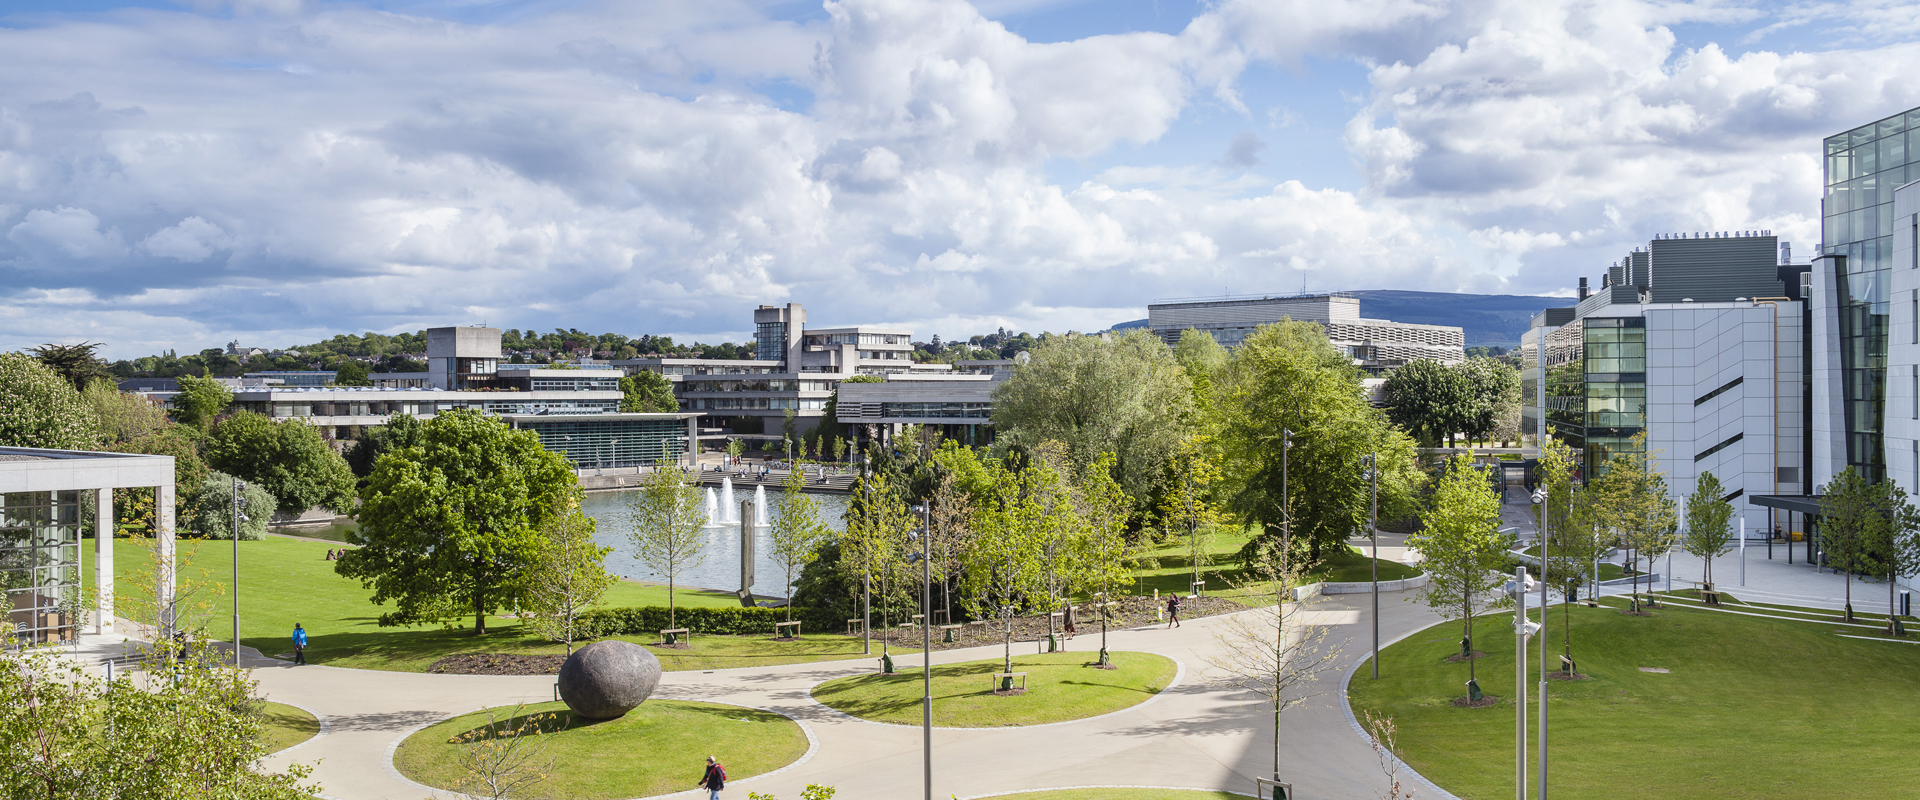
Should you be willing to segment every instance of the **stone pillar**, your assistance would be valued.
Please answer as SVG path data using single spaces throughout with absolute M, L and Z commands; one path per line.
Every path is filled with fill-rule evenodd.
M 175 571 L 175 487 L 169 483 L 155 488 L 155 526 L 157 569 L 156 584 L 156 596 L 159 627 L 163 635 L 171 635 L 177 622 L 173 605 L 176 578 Z
M 93 627 L 94 634 L 113 633 L 115 575 L 113 541 L 114 521 L 113 489 L 102 488 L 96 491 L 96 523 L 94 551 L 95 583 L 96 591 Z

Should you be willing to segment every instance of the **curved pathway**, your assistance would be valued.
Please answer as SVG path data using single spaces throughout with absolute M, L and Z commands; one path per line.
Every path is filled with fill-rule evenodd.
M 1207 683 L 1205 656 L 1217 647 L 1211 630 L 1223 617 L 1192 620 L 1179 629 L 1145 628 L 1110 632 L 1111 649 L 1153 652 L 1180 661 L 1185 677 L 1150 703 L 1087 720 L 1023 728 L 934 730 L 935 797 L 972 797 L 1025 789 L 1096 785 L 1197 786 L 1252 793 L 1254 776 L 1269 774 L 1272 762 L 1271 715 L 1260 699 L 1247 693 L 1220 691 Z M 554 677 L 432 675 L 290 665 L 256 657 L 254 674 L 267 698 L 312 709 L 326 720 L 326 735 L 267 759 L 273 769 L 294 762 L 317 764 L 313 777 L 329 797 L 350 800 L 418 799 L 429 793 L 391 769 L 390 750 L 412 730 L 445 717 L 483 707 L 554 700 Z M 751 790 L 794 799 L 806 783 L 833 784 L 844 798 L 908 798 L 921 796 L 921 730 L 854 719 L 812 701 L 809 688 L 821 681 L 874 671 L 872 659 L 704 672 L 667 672 L 656 695 L 774 709 L 807 725 L 819 743 L 810 758 L 775 774 L 737 781 L 737 796 Z M 1283 719 L 1283 770 L 1301 798 L 1377 797 L 1385 789 L 1376 756 L 1349 723 L 1340 687 L 1348 667 L 1368 655 L 1371 644 L 1367 594 L 1324 598 L 1311 612 L 1334 632 L 1329 640 L 1340 649 L 1338 668 L 1322 674 L 1317 688 L 1324 693 Z M 1384 643 L 1437 619 L 1408 592 L 1381 594 L 1381 632 Z M 936 665 L 999 656 L 999 645 L 935 652 Z M 1074 638 L 1070 650 L 1098 650 L 1098 632 Z M 699 779 L 701 754 L 686 755 L 688 787 Z M 895 652 L 898 669 L 917 668 L 919 654 Z M 1034 642 L 1015 644 L 1015 653 L 1034 651 Z

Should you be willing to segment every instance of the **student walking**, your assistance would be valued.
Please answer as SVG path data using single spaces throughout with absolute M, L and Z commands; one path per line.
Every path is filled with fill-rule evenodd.
M 295 665 L 305 665 L 304 651 L 308 643 L 308 635 L 299 623 L 296 623 L 291 637 L 295 647 Z
M 1179 613 L 1180 607 L 1180 597 L 1176 594 L 1172 594 L 1168 596 L 1167 609 L 1169 617 L 1168 628 L 1180 627 Z
M 704 776 L 697 786 L 708 790 L 710 800 L 720 800 L 720 794 L 727 776 L 723 766 L 714 756 L 708 755 Z

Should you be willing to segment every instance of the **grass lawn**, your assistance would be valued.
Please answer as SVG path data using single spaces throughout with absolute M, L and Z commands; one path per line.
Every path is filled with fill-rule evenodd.
M 277 752 L 304 742 L 318 734 L 320 727 L 318 719 L 304 710 L 292 706 L 268 701 L 263 703 L 264 728 L 262 738 L 269 752 Z
M 1559 798 L 1832 798 L 1905 797 L 1914 776 L 1909 747 L 1920 732 L 1920 646 L 1837 637 L 1860 629 L 1706 611 L 1674 603 L 1647 617 L 1629 617 L 1612 608 L 1572 608 L 1574 654 L 1588 681 L 1552 682 L 1552 793 Z M 1468 665 L 1442 661 L 1457 650 L 1461 626 L 1451 623 L 1420 632 L 1382 652 L 1381 680 L 1354 679 L 1349 686 L 1353 710 L 1389 714 L 1397 720 L 1403 759 L 1444 788 L 1465 798 L 1497 798 L 1513 792 L 1514 715 L 1511 616 L 1495 614 L 1478 621 L 1478 648 L 1489 653 L 1476 664 L 1483 689 L 1504 702 L 1480 710 L 1454 707 L 1449 701 L 1463 694 Z M 1563 611 L 1553 607 L 1546 635 L 1558 650 Z M 1642 667 L 1667 669 L 1665 674 L 1642 672 Z
M 1183 539 L 1176 539 L 1152 551 L 1158 565 L 1135 570 L 1135 593 L 1152 596 L 1156 589 L 1162 594 L 1190 592 L 1192 554 Z M 1230 587 L 1245 577 L 1245 570 L 1240 568 L 1233 557 L 1251 537 L 1250 529 L 1238 530 L 1227 528 L 1212 537 L 1207 547 L 1208 557 L 1200 569 L 1210 595 L 1234 598 L 1244 593 Z M 1360 550 L 1331 553 L 1304 578 L 1305 582 L 1363 582 L 1371 579 L 1370 560 Z M 1412 577 L 1420 574 L 1419 570 L 1401 563 L 1383 559 L 1379 563 L 1379 579 L 1385 581 Z
M 1627 577 L 1631 574 L 1626 572 L 1620 564 L 1601 562 L 1598 569 L 1598 580 L 1605 581 Z M 1525 555 L 1539 557 L 1539 546 L 1535 545 L 1522 551 Z M 1590 577 L 1593 573 L 1590 565 L 1585 574 Z M 1537 569 L 1529 568 L 1533 571 L 1537 574 Z M 1639 573 L 1643 576 L 1647 573 Z
M 1014 672 L 1027 672 L 1027 694 L 1003 697 L 990 694 L 991 674 L 1002 671 L 1003 661 L 998 658 L 935 667 L 933 679 L 934 724 L 951 727 L 988 727 L 1030 725 L 1086 718 L 1136 705 L 1159 693 L 1176 674 L 1175 662 L 1152 653 L 1112 652 L 1116 670 L 1091 668 L 1094 653 L 1053 653 L 1014 657 Z M 872 674 L 832 680 L 815 687 L 813 697 L 825 705 L 862 719 L 903 724 L 921 723 L 922 675 L 917 671 L 903 671 L 891 676 Z
M 1219 791 L 1128 788 L 1093 788 L 1086 789 L 1043 790 L 1007 795 L 1008 800 L 1246 800 L 1246 795 L 1242 795 Z
M 769 772 L 793 762 L 806 752 L 808 739 L 796 723 L 780 715 L 733 706 L 679 700 L 650 700 L 618 720 L 596 721 L 578 718 L 561 703 L 549 702 L 525 707 L 523 714 L 553 713 L 539 740 L 545 749 L 539 760 L 554 760 L 547 779 L 532 788 L 532 795 L 557 800 L 595 800 L 640 797 L 690 789 L 701 779 L 706 755 L 715 755 L 726 768 L 730 782 Z M 518 728 L 518 717 L 510 718 L 513 708 L 472 713 L 431 726 L 403 740 L 394 757 L 394 764 L 407 778 L 436 787 L 451 788 L 464 777 L 458 759 L 462 750 L 476 745 L 448 741 L 466 735 L 485 736 Z
M 444 655 L 467 652 L 541 652 L 543 644 L 521 634 L 514 619 L 489 619 L 490 635 L 477 639 L 468 632 L 437 627 L 380 628 L 377 617 L 392 606 L 377 606 L 368 601 L 371 591 L 333 572 L 334 562 L 325 561 L 328 543 L 269 536 L 265 540 L 240 543 L 242 643 L 271 656 L 291 651 L 291 627 L 298 621 L 309 631 L 308 662 L 355 668 L 420 671 Z M 204 625 L 216 639 L 229 637 L 232 542 L 180 540 L 177 553 L 184 616 L 191 624 Z M 144 540 L 116 539 L 115 546 L 116 585 L 123 598 L 151 585 L 152 555 Z M 666 588 L 621 581 L 607 592 L 602 605 L 614 607 L 666 604 Z M 738 606 L 733 594 L 680 589 L 675 592 L 676 603 L 683 606 Z M 90 588 L 92 572 L 83 562 L 82 574 Z M 91 541 L 82 545 L 83 559 L 91 558 Z

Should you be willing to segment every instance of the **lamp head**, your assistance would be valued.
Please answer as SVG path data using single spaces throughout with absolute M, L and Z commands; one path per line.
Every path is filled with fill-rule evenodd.
M 1538 505 L 1542 504 L 1547 498 L 1546 492 L 1544 488 L 1537 488 L 1531 495 L 1531 500 L 1533 504 Z

